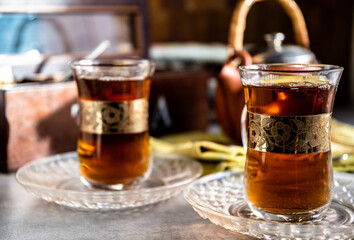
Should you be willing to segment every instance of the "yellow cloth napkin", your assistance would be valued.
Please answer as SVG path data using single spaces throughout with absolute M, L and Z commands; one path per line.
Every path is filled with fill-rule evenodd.
M 152 148 L 152 150 L 156 152 L 180 154 L 186 156 L 200 160 L 203 166 L 204 170 L 203 175 L 205 175 L 213 172 L 224 171 L 229 170 L 235 168 L 243 169 L 245 161 L 245 156 L 243 147 L 239 146 L 228 146 L 209 141 L 190 141 L 179 143 L 171 143 L 165 140 L 155 139 L 157 138 L 151 138 L 150 141 Z M 193 133 L 191 136 L 200 135 L 197 133 Z M 188 135 L 183 136 L 182 139 Z
M 349 124 L 344 123 L 335 119 L 332 119 L 331 141 L 333 164 L 334 171 L 354 172 L 354 126 Z
M 214 172 L 238 169 L 243 169 L 245 162 L 245 153 L 243 147 L 234 145 L 231 145 L 232 143 L 228 138 L 221 134 L 211 134 L 200 132 L 192 132 L 188 133 L 178 134 L 167 136 L 162 139 L 152 138 L 150 140 L 152 150 L 156 152 L 180 154 L 183 155 L 200 160 L 204 168 L 204 174 L 208 174 Z M 335 171 L 354 172 L 354 126 L 333 119 L 332 124 L 332 130 L 331 135 L 332 147 L 333 167 Z

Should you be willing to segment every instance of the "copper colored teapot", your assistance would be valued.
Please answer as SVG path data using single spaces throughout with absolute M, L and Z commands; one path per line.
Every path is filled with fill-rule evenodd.
M 240 0 L 236 6 L 231 21 L 229 36 L 229 48 L 228 59 L 217 76 L 218 82 L 218 86 L 215 93 L 215 106 L 217 113 L 219 122 L 225 134 L 237 143 L 241 143 L 241 114 L 245 104 L 242 84 L 238 70 L 238 66 L 243 65 L 248 65 L 254 63 L 267 63 L 271 62 L 270 60 L 260 54 L 253 56 L 247 51 L 243 49 L 243 41 L 246 19 L 248 13 L 253 4 L 263 0 Z M 301 54 L 299 55 L 307 55 L 307 58 L 298 58 L 297 61 L 284 55 L 288 53 L 278 42 L 274 42 L 277 46 L 268 45 L 268 50 L 278 57 L 276 61 L 305 63 L 316 63 L 314 55 L 309 50 L 309 38 L 304 18 L 300 9 L 294 0 L 275 0 L 280 4 L 292 21 L 296 43 L 296 46 Z M 275 38 L 280 36 L 272 36 Z

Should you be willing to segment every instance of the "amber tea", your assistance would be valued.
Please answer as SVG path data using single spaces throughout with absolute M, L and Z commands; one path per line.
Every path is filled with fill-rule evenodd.
M 150 165 L 150 152 L 148 122 L 148 100 L 150 88 L 150 75 L 137 77 L 133 76 L 116 76 L 117 73 L 113 74 L 111 69 L 110 74 L 101 74 L 88 77 L 86 75 L 92 76 L 88 74 L 79 75 L 79 73 L 74 74 L 79 93 L 80 117 L 78 147 L 78 156 L 80 163 L 81 174 L 90 185 L 99 186 L 111 187 L 116 185 L 127 184 L 143 176 L 148 172 Z
M 319 127 L 320 122 L 314 122 L 307 126 L 307 130 L 300 130 L 301 124 L 307 125 L 306 121 L 293 121 L 292 117 L 286 122 L 281 118 L 266 118 L 269 124 L 252 124 L 254 118 L 250 119 L 251 123 L 250 141 L 259 143 L 263 138 L 274 139 L 274 145 L 287 145 L 296 131 L 306 131 L 306 137 L 313 140 L 313 144 L 301 146 L 301 142 L 292 144 L 301 154 L 286 154 L 286 150 L 280 153 L 260 151 L 248 147 L 247 160 L 247 165 L 245 169 L 245 175 L 246 193 L 249 200 L 257 206 L 268 211 L 289 213 L 304 212 L 316 209 L 325 205 L 330 201 L 332 184 L 331 159 L 331 151 L 317 152 L 310 150 L 302 151 L 301 147 L 316 148 L 321 140 L 316 138 L 328 138 L 329 133 Z M 335 92 L 336 86 L 328 86 L 321 88 L 301 87 L 291 88 L 290 86 L 274 87 L 245 86 L 245 96 L 250 114 L 265 114 L 271 116 L 307 116 L 318 115 L 328 117 L 332 110 L 330 105 Z M 261 128 L 270 133 L 259 136 L 257 127 Z M 325 118 L 325 125 L 330 121 Z
M 263 67 L 274 66 L 270 65 L 262 65 L 262 70 L 255 71 L 255 76 L 259 77 L 258 81 L 248 81 L 247 74 L 243 75 L 243 81 L 248 118 L 247 125 L 247 147 L 245 171 L 244 175 L 245 193 L 251 208 L 258 216 L 274 220 L 289 221 L 299 221 L 317 218 L 321 214 L 327 209 L 332 197 L 333 179 L 330 145 L 330 127 L 332 110 L 337 84 L 330 81 L 326 78 L 321 78 L 317 76 L 312 77 L 312 71 L 316 72 L 313 67 L 307 73 L 303 65 L 298 69 L 294 66 L 281 71 L 283 65 L 277 66 L 276 71 L 267 72 Z M 302 69 L 306 74 L 297 75 Z M 266 77 L 260 77 L 265 72 Z M 245 72 L 254 70 L 245 69 Z

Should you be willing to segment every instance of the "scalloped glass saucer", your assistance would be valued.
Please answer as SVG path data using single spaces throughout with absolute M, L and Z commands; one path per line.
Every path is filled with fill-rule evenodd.
M 165 200 L 183 191 L 186 186 L 201 175 L 203 169 L 200 163 L 192 159 L 180 155 L 152 154 L 153 161 L 153 165 L 151 173 L 145 181 L 139 184 L 132 189 L 119 191 L 98 189 L 84 186 L 80 180 L 79 165 L 76 152 L 70 152 L 68 153 L 55 155 L 32 162 L 22 167 L 17 171 L 16 176 L 17 181 L 30 193 L 49 202 L 53 202 L 70 207 L 84 209 L 96 209 L 103 210 L 122 209 L 143 206 Z
M 193 207 L 196 212 L 204 219 L 208 219 L 213 223 L 229 230 L 238 232 L 245 235 L 263 239 L 354 239 L 354 174 L 335 173 L 335 180 L 334 197 L 329 208 L 320 220 L 297 223 L 269 221 L 258 218 L 251 211 L 246 202 L 243 189 L 243 172 L 222 172 L 203 177 L 188 186 L 184 191 L 184 197 Z

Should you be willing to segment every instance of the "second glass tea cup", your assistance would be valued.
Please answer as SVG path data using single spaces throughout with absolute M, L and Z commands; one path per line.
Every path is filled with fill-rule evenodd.
M 327 209 L 332 198 L 333 178 L 330 135 L 331 117 L 335 95 L 343 68 L 337 66 L 312 64 L 258 64 L 239 67 L 244 88 L 247 111 L 247 117 L 246 128 L 243 134 L 243 142 L 247 147 L 245 171 L 244 175 L 245 193 L 250 207 L 257 216 L 272 220 L 297 222 L 319 218 Z

